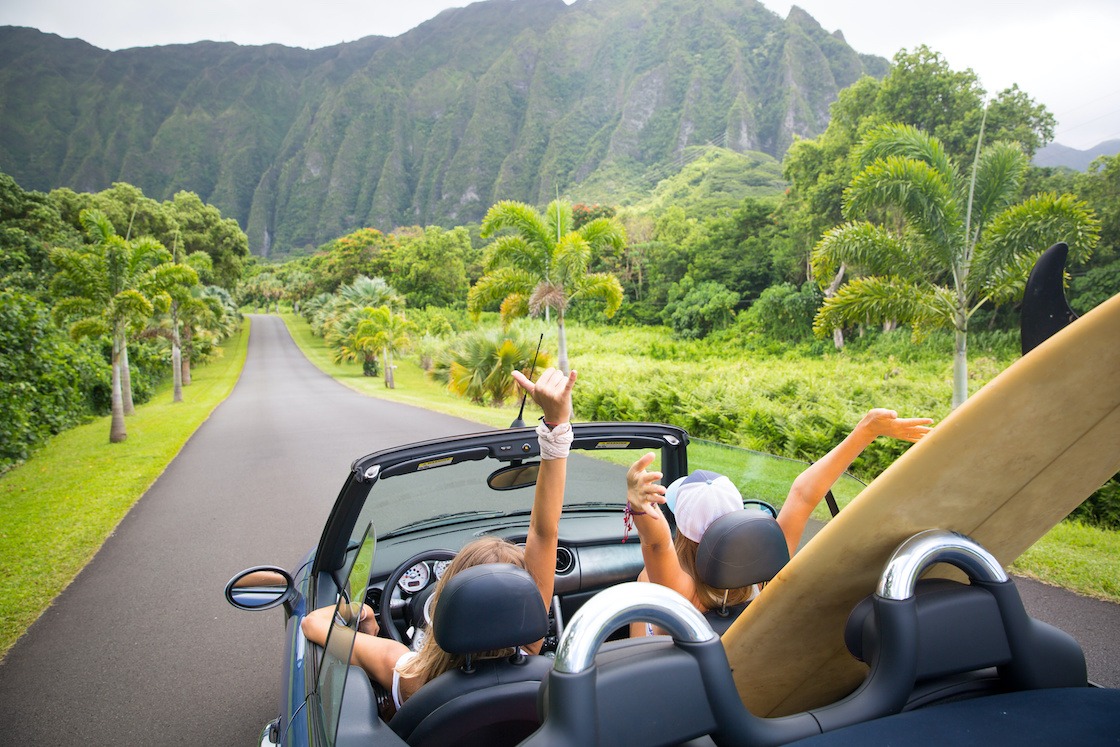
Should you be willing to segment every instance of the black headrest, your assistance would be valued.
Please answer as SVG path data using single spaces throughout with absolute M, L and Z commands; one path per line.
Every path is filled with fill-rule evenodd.
M 533 643 L 544 637 L 548 628 L 548 618 L 537 586 L 527 571 L 510 564 L 483 564 L 463 570 L 450 579 L 441 593 L 434 616 L 433 631 L 437 642 L 444 651 L 454 654 L 472 654 Z
M 704 533 L 698 547 L 696 566 L 699 577 L 708 585 L 720 589 L 736 589 L 771 580 L 789 560 L 788 546 L 784 534 L 774 518 L 761 511 L 747 509 L 742 511 L 734 511 L 721 517 L 711 524 Z

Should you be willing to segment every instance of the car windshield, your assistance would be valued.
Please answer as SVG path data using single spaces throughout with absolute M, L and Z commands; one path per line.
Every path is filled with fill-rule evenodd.
M 437 522 L 462 518 L 468 512 L 480 515 L 525 512 L 531 511 L 534 495 L 533 486 L 504 490 L 492 489 L 487 483 L 488 476 L 503 465 L 493 460 L 464 462 L 382 479 L 375 485 L 366 501 L 361 521 L 376 520 L 379 527 L 391 532 L 422 524 L 429 526 Z M 600 458 L 573 452 L 569 460 L 565 498 L 565 507 L 575 507 L 581 504 L 615 503 L 621 510 L 625 496 L 625 478 L 627 466 L 649 450 L 621 449 L 609 451 L 609 458 Z
M 535 492 L 532 486 L 499 491 L 487 485 L 487 477 L 505 464 L 488 458 L 480 461 L 467 461 L 379 479 L 368 495 L 356 526 L 363 527 L 372 520 L 388 534 L 453 522 L 473 515 L 492 518 L 505 514 L 529 513 Z M 780 508 L 793 481 L 809 463 L 694 439 L 688 446 L 689 470 L 703 468 L 726 474 L 739 488 L 746 500 L 763 500 Z M 614 505 L 621 511 L 625 500 L 625 477 L 628 466 L 651 449 L 645 448 L 611 448 L 597 451 L 573 451 L 569 461 L 564 504 L 567 510 L 593 506 Z M 863 483 L 848 474 L 833 487 L 838 502 L 842 507 L 863 488 Z M 823 503 L 813 516 L 823 522 L 829 514 Z M 650 469 L 660 469 L 661 454 L 655 451 L 656 459 Z

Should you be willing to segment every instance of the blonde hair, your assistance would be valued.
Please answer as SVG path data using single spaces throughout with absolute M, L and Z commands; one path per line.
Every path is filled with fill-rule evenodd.
M 525 569 L 524 548 L 497 537 L 484 537 L 469 543 L 460 550 L 438 583 L 432 599 L 432 618 L 436 615 L 440 596 L 448 581 L 464 569 L 487 563 L 508 563 Z M 417 678 L 421 685 L 450 670 L 462 666 L 466 661 L 466 655 L 451 654 L 440 648 L 432 631 L 429 631 L 417 655 L 395 670 L 404 678 Z M 473 659 L 503 658 L 516 654 L 515 647 L 496 650 L 472 654 Z
M 730 607 L 741 604 L 749 600 L 753 591 L 752 587 L 746 587 L 728 590 L 718 589 L 707 584 L 699 578 L 696 567 L 698 543 L 691 540 L 678 531 L 674 540 L 674 545 L 680 566 L 693 580 L 695 587 L 695 598 L 705 611 L 724 607 L 726 593 L 726 605 Z

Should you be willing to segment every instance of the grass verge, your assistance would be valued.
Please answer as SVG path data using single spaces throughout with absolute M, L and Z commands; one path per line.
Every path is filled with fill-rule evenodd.
M 1011 571 L 1088 596 L 1120 603 L 1120 533 L 1071 522 L 1061 523 L 1044 536 L 1012 565 Z M 497 408 L 475 405 L 447 392 L 442 386 L 429 380 L 414 361 L 402 359 L 397 370 L 397 390 L 386 389 L 380 378 L 364 377 L 358 364 L 336 364 L 323 340 L 313 335 L 308 324 L 299 315 L 281 314 L 294 340 L 307 357 L 322 370 L 359 392 L 442 412 L 495 427 L 506 427 L 515 416 L 516 407 Z M 747 459 L 749 474 L 739 474 L 736 483 L 755 485 L 758 497 L 780 506 L 789 485 L 804 466 L 797 460 L 775 461 L 772 467 L 758 467 L 767 460 Z M 729 458 L 714 442 L 704 442 L 691 460 L 692 466 L 702 466 L 731 475 L 742 468 L 742 451 Z M 858 492 L 861 486 L 854 479 L 835 490 L 841 507 Z M 590 330 L 582 330 L 582 349 L 595 349 L 596 340 L 583 339 L 595 335 Z M 823 520 L 828 516 L 822 505 L 813 516 Z M 621 354 L 596 351 L 596 358 Z M 633 367 L 632 358 L 625 366 Z M 761 360 L 752 364 L 761 367 Z M 702 361 L 695 365 L 708 365 Z
M 447 391 L 445 387 L 429 378 L 415 361 L 404 358 L 396 361 L 395 381 L 397 388 L 389 389 L 384 385 L 382 377 L 366 377 L 357 363 L 335 363 L 323 339 L 312 334 L 310 327 L 300 316 L 290 313 L 281 313 L 280 315 L 297 345 L 308 359 L 321 370 L 347 386 L 361 393 L 444 413 L 493 427 L 507 427 L 516 416 L 517 408 L 510 405 L 495 407 L 474 404 Z M 528 408 L 535 407 L 530 401 Z
M 0 477 L 0 658 L 86 565 L 130 509 L 179 452 L 188 439 L 230 393 L 241 372 L 247 353 L 250 325 L 246 322 L 239 333 L 222 345 L 223 356 L 192 371 L 192 385 L 184 388 L 183 403 L 172 403 L 171 381 L 163 383 L 149 402 L 136 408 L 136 414 L 126 419 L 128 439 L 120 444 L 109 444 L 110 417 L 103 417 L 66 431 L 51 439 L 32 459 Z

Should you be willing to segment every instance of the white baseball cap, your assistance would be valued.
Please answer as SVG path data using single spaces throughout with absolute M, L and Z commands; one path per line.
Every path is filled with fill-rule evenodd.
M 675 516 L 678 530 L 687 538 L 698 543 L 706 530 L 714 521 L 733 511 L 744 509 L 743 500 L 739 491 L 728 477 L 707 470 L 695 470 L 690 474 L 673 481 L 666 490 L 666 504 Z

